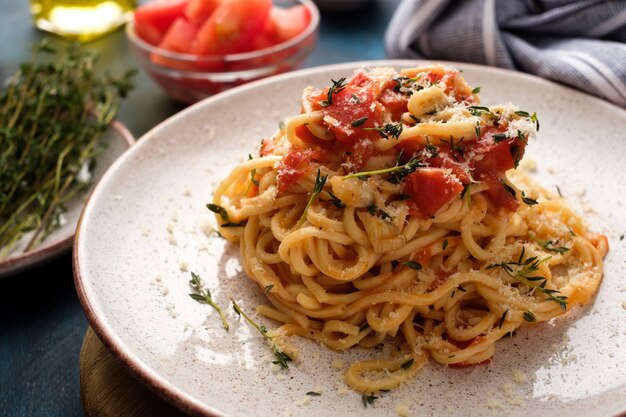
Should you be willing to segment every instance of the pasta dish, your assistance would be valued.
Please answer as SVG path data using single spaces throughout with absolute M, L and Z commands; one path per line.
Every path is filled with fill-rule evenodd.
M 417 374 L 429 357 L 443 365 L 464 366 L 488 362 L 495 352 L 496 342 L 522 326 L 548 321 L 591 299 L 601 281 L 608 242 L 605 236 L 588 232 L 581 218 L 568 207 L 563 198 L 537 186 L 523 173 L 516 171 L 530 140 L 535 138 L 540 125 L 537 116 L 511 105 L 480 106 L 478 88 L 472 89 L 457 70 L 439 64 L 395 71 L 389 68 L 356 71 L 352 78 L 335 80 L 325 89 L 305 88 L 299 114 L 284 122 L 272 138 L 263 140 L 259 152 L 234 168 L 217 188 L 210 209 L 215 212 L 222 236 L 240 245 L 246 273 L 267 296 L 268 304 L 259 306 L 256 311 L 283 324 L 276 332 L 313 339 L 336 351 L 358 346 L 368 348 L 391 343 L 397 346 L 388 356 L 351 363 L 344 377 L 348 385 L 359 392 L 391 390 Z

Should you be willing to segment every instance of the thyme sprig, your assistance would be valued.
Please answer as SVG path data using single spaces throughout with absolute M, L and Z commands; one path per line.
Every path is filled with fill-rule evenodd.
M 206 206 L 209 210 L 219 215 L 219 216 L 226 222 L 218 226 L 226 228 L 235 227 L 244 227 L 246 223 L 242 222 L 237 223 L 231 221 L 227 212 L 223 207 L 209 202 Z
M 328 90 L 327 95 L 327 99 L 319 102 L 322 107 L 327 107 L 333 103 L 333 95 L 343 90 L 346 86 L 346 79 L 347 78 L 343 77 L 336 81 L 331 79 L 331 81 L 333 84 Z
M 371 393 L 372 394 L 363 393 L 362 396 L 362 402 L 365 408 L 369 407 L 367 406 L 372 406 L 373 408 L 374 401 L 378 399 L 379 398 L 373 395 L 375 394 Z
M 547 261 L 552 258 L 549 256 L 540 260 L 536 256 L 525 258 L 525 248 L 524 246 L 517 261 L 505 261 L 487 266 L 486 269 L 491 269 L 499 267 L 508 275 L 520 282 L 546 295 L 548 300 L 556 302 L 564 312 L 567 307 L 567 296 L 561 295 L 558 290 L 546 288 L 547 281 L 544 277 L 531 275 L 539 269 L 540 264 Z
M 393 173 L 402 177 L 403 177 L 413 172 L 418 168 L 425 167 L 420 158 L 416 157 L 411 158 L 406 164 L 399 165 L 399 156 L 396 160 L 396 165 L 392 167 L 378 170 L 368 171 L 364 171 L 351 174 L 342 177 L 344 180 L 350 178 L 366 178 L 374 175 L 378 175 L 389 174 Z
M 381 126 L 374 127 L 370 128 L 364 128 L 364 130 L 374 130 L 378 132 L 382 138 L 388 139 L 390 138 L 398 139 L 401 134 L 403 130 L 403 124 L 400 122 L 396 123 L 388 123 Z
M 528 119 L 535 124 L 536 130 L 539 131 L 540 125 L 536 112 L 532 114 L 532 115 L 525 111 L 516 111 L 515 114 L 517 115 Z
M 316 178 L 313 190 L 310 198 L 296 226 L 299 227 L 305 222 L 307 215 L 308 211 L 313 203 L 317 198 L 322 191 L 328 177 L 328 175 L 321 176 L 321 171 L 322 170 L 318 169 Z
M 278 365 L 285 369 L 289 368 L 288 363 L 292 361 L 291 357 L 280 349 L 275 342 L 271 336 L 267 334 L 267 328 L 264 326 L 257 323 L 248 316 L 238 305 L 234 299 L 230 298 L 234 310 L 236 314 L 240 317 L 244 317 L 244 319 L 256 329 L 264 338 L 270 342 L 272 351 L 275 356 L 275 360 L 271 362 Z
M 210 290 L 204 289 L 204 285 L 201 280 L 199 276 L 193 272 L 191 272 L 191 279 L 189 283 L 191 288 L 194 292 L 189 294 L 190 297 L 200 303 L 204 303 L 209 305 L 218 312 L 221 318 L 223 324 L 223 328 L 227 331 L 229 330 L 229 326 L 225 316 L 223 312 L 219 306 L 215 303 L 212 297 Z
M 60 225 L 68 202 L 88 189 L 92 183 L 91 174 L 95 168 L 96 158 L 107 146 L 100 139 L 117 114 L 121 101 L 133 88 L 131 80 L 135 70 L 113 75 L 97 75 L 94 70 L 97 54 L 80 48 L 78 43 L 70 44 L 64 52 L 56 50 L 47 39 L 32 47 L 31 61 L 21 64 L 20 68 L 9 80 L 5 90 L 0 93 L 0 260 L 14 250 L 27 233 L 33 232 L 23 250 L 27 251 L 38 245 Z

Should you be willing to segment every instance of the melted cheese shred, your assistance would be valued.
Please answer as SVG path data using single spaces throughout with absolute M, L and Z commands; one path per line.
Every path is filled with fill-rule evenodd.
M 245 162 L 236 167 L 215 190 L 213 203 L 226 209 L 229 222 L 246 222 L 244 227 L 220 227 L 222 236 L 240 245 L 246 274 L 266 292 L 268 302 L 256 311 L 282 324 L 281 333 L 313 339 L 335 350 L 391 344 L 388 356 L 351 363 L 344 376 L 348 385 L 359 392 L 369 393 L 396 388 L 416 376 L 429 357 L 443 365 L 464 366 L 486 362 L 495 354 L 496 342 L 522 326 L 546 321 L 566 313 L 576 304 L 586 304 L 596 291 L 603 275 L 603 259 L 609 248 L 605 237 L 588 232 L 582 219 L 569 208 L 563 198 L 548 193 L 519 171 L 506 173 L 519 197 L 521 189 L 538 204 L 521 204 L 515 212 L 506 212 L 494 206 L 485 195 L 483 185 L 476 180 L 464 198 L 455 198 L 426 220 L 410 215 L 405 202 L 398 198 L 403 188 L 375 174 L 364 180 L 344 178 L 348 168 L 338 160 L 318 167 L 328 178 L 318 196 L 311 199 L 318 169 L 311 169 L 283 193 L 278 193 L 277 166 L 291 148 L 305 149 L 308 145 L 295 135 L 297 126 L 308 126 L 312 134 L 327 142 L 330 130 L 320 110 L 306 111 L 310 104 L 303 104 L 304 113 L 291 119 L 274 136 L 274 152 Z M 436 84 L 418 101 L 419 91 L 412 95 L 408 109 L 426 120 L 406 129 L 398 139 L 375 139 L 374 148 L 380 152 L 369 160 L 367 170 L 386 169 L 394 158 L 383 152 L 412 137 L 436 145 L 441 138 L 471 137 L 479 120 L 467 112 L 467 104 L 456 113 L 450 110 L 451 101 Z M 382 218 L 366 208 L 373 204 L 384 209 L 390 218 Z M 247 193 L 252 174 L 258 183 L 257 193 Z M 437 120 L 443 111 L 453 115 L 450 123 Z M 402 73 L 406 77 L 421 73 L 413 68 Z M 333 203 L 333 194 L 345 204 L 344 208 Z M 424 102 L 430 117 L 418 108 Z M 464 81 L 457 88 L 471 91 Z M 227 220 L 216 215 L 220 226 Z

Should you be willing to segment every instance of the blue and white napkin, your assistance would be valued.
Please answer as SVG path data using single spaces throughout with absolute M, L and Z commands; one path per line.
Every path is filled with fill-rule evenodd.
M 384 37 L 388 58 L 417 58 L 469 62 L 520 70 L 562 83 L 598 96 L 626 108 L 626 0 L 402 0 L 391 21 Z

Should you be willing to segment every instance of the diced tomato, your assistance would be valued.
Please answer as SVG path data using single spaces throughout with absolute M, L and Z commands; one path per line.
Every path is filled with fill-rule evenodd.
M 277 181 L 279 194 L 284 192 L 306 174 L 310 168 L 311 161 L 319 161 L 324 160 L 324 156 L 325 154 L 323 150 L 310 148 L 303 150 L 295 148 L 289 151 L 283 158 L 278 165 L 277 172 Z
M 199 29 L 198 26 L 188 21 L 182 17 L 178 17 L 170 27 L 158 46 L 163 49 L 179 53 L 188 53 L 190 52 Z
M 207 20 L 210 16 L 220 4 L 221 0 L 191 0 L 185 9 L 184 14 L 188 20 L 194 23 L 199 24 Z
M 484 192 L 491 203 L 497 207 L 500 207 L 509 212 L 514 212 L 519 205 L 518 201 L 506 188 L 504 184 L 493 172 L 477 166 L 474 171 L 474 179 L 476 180 L 485 182 L 488 187 Z
M 459 195 L 464 188 L 462 183 L 456 178 L 446 173 L 445 170 L 436 168 L 426 168 L 415 171 L 407 176 L 404 187 L 404 193 L 411 197 L 409 201 L 411 215 L 426 219 L 432 216 L 442 207 L 453 198 Z
M 502 173 L 510 169 L 514 168 L 524 155 L 526 143 L 518 138 L 509 138 L 497 141 L 493 139 L 493 135 L 498 134 L 504 134 L 495 128 L 488 128 L 482 134 L 478 149 L 479 154 L 483 156 L 476 164 L 493 171 Z
M 330 125 L 329 129 L 334 132 L 339 141 L 352 141 L 365 138 L 374 138 L 379 136 L 378 132 L 372 129 L 381 124 L 382 109 L 380 103 L 374 101 L 374 96 L 372 90 L 372 81 L 359 79 L 355 76 L 351 82 L 339 91 L 332 94 L 332 103 L 323 108 L 324 115 L 329 116 L 338 122 Z M 328 89 L 324 91 L 324 96 L 327 96 Z M 351 84 L 356 81 L 358 84 Z
M 273 22 L 277 41 L 282 42 L 294 38 L 306 29 L 310 22 L 311 16 L 309 11 L 306 6 L 300 4 L 286 9 L 278 7 L 273 7 L 270 13 L 269 19 Z
M 158 45 L 174 21 L 178 18 L 183 16 L 184 11 L 190 0 L 172 0 L 170 1 L 155 1 L 144 4 L 138 7 L 134 13 L 135 29 L 138 36 L 145 41 L 153 45 Z
M 193 53 L 201 55 L 230 54 L 249 51 L 254 37 L 261 32 L 272 6 L 271 0 L 230 0 L 220 4 L 202 26 L 198 34 L 196 44 L 193 49 Z
M 383 91 L 378 99 L 385 108 L 385 110 L 390 112 L 393 120 L 399 120 L 402 114 L 407 110 L 408 96 L 399 92 L 394 91 L 391 87 Z
M 296 126 L 295 132 L 297 137 L 306 143 L 311 144 L 319 144 L 320 140 L 320 139 L 313 135 L 309 129 L 306 125 L 301 125 L 297 127 Z
M 468 184 L 470 180 L 467 169 L 458 162 L 448 153 L 440 149 L 437 157 L 428 159 L 428 165 L 432 167 L 447 169 L 451 170 L 452 174 L 463 184 Z

